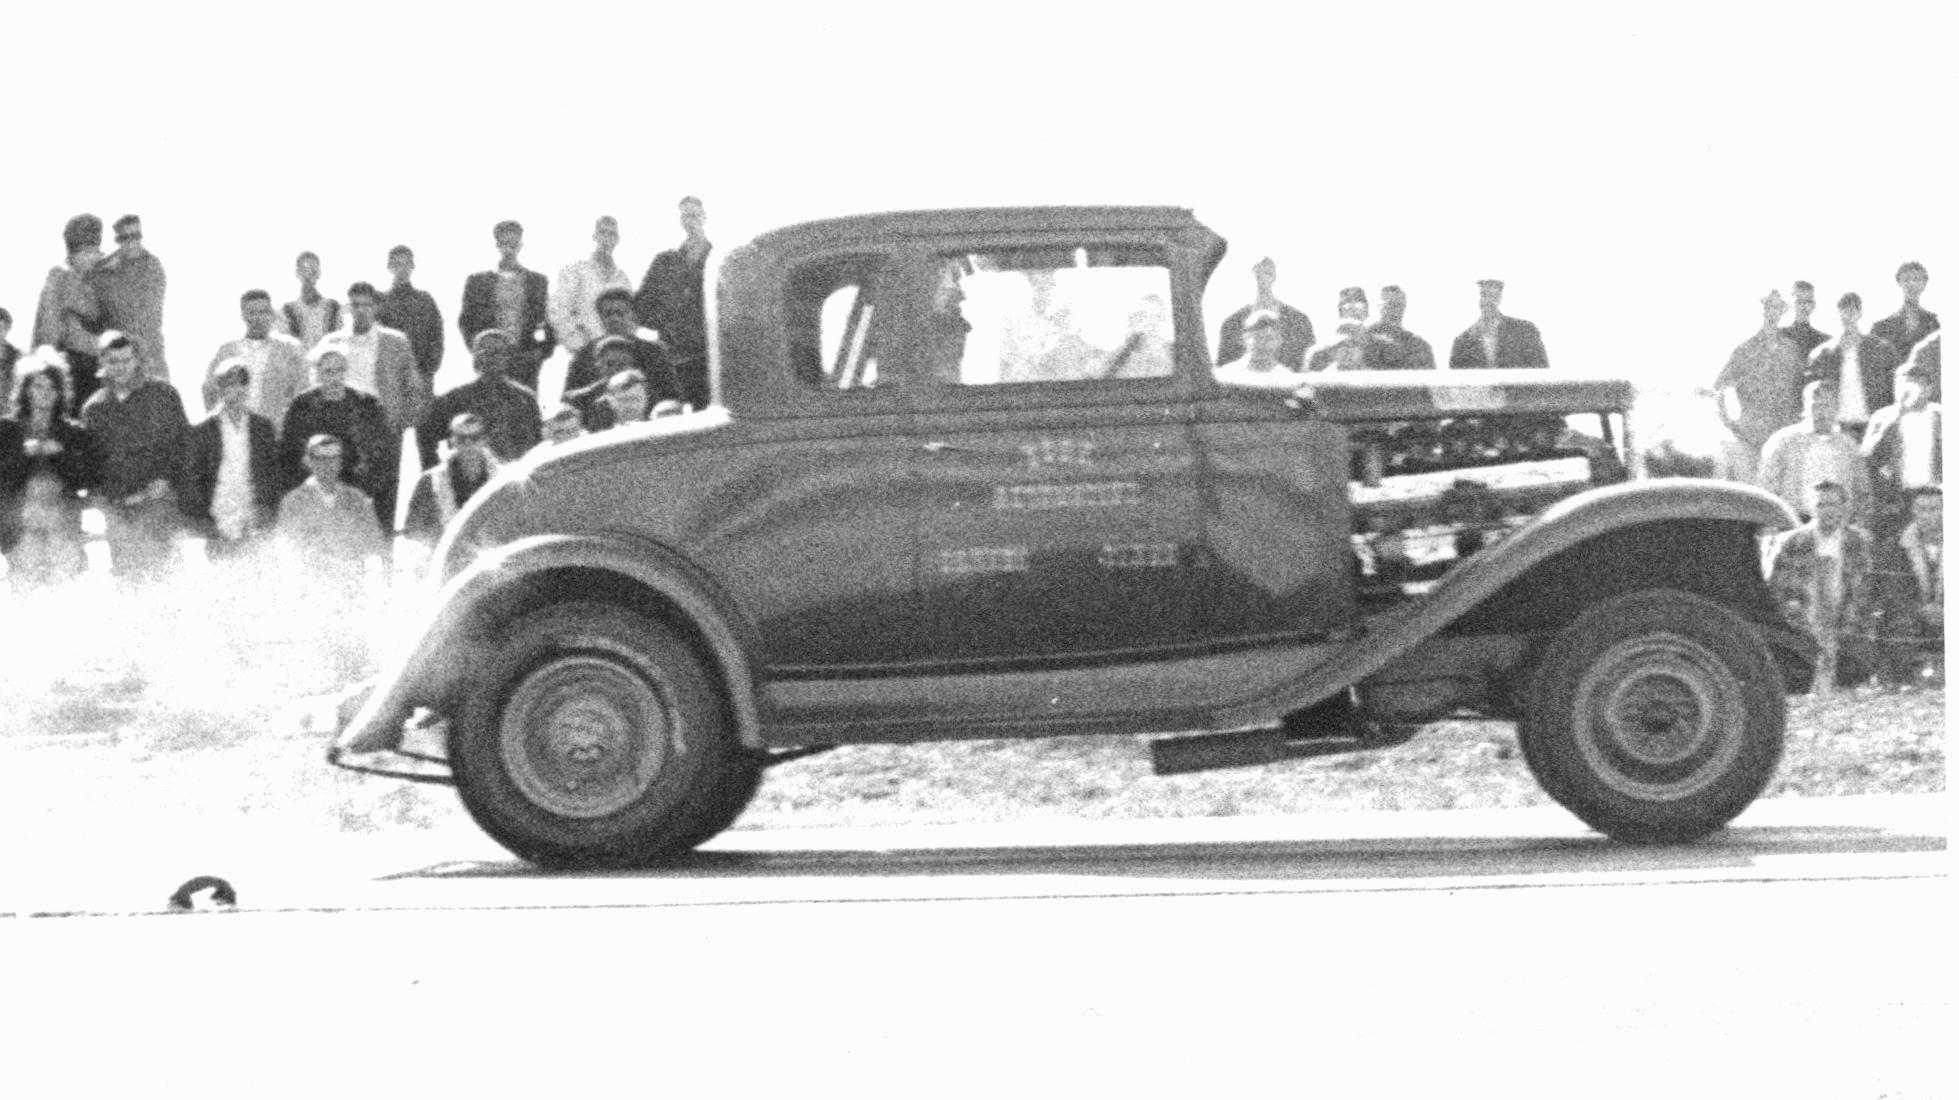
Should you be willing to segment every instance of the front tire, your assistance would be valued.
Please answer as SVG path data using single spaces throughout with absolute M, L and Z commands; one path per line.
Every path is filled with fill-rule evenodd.
M 714 681 L 689 645 L 664 624 L 622 608 L 598 602 L 576 602 L 546 608 L 519 620 L 474 687 L 451 734 L 450 758 L 463 804 L 482 829 L 519 857 L 552 868 L 640 866 L 673 858 L 705 840 L 733 818 L 726 805 L 731 791 L 741 791 L 753 759 L 737 745 Z
M 1527 763 L 1545 791 L 1587 824 L 1616 840 L 1641 844 L 1680 843 L 1699 839 L 1727 824 L 1765 790 L 1782 756 L 1785 712 L 1782 675 L 1762 637 L 1749 623 L 1719 603 L 1686 592 L 1654 589 L 1624 594 L 1590 608 L 1552 638 L 1530 680 L 1519 738 Z

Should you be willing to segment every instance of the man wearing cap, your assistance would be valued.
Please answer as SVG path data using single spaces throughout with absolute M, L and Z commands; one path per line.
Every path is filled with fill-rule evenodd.
M 1282 320 L 1274 310 L 1254 310 L 1245 318 L 1243 334 L 1238 342 L 1248 348 L 1244 355 L 1217 368 L 1214 375 L 1220 383 L 1271 388 L 1292 388 L 1301 382 L 1298 372 L 1286 367 L 1278 358 L 1282 344 Z
M 543 361 L 550 356 L 557 342 L 548 316 L 549 282 L 544 274 L 524 268 L 517 259 L 523 244 L 523 226 L 512 219 L 496 224 L 493 233 L 500 260 L 497 268 L 473 274 L 466 279 L 462 307 L 458 318 L 459 328 L 474 354 L 477 335 L 494 328 L 503 330 L 508 340 L 509 377 L 526 388 L 534 389 Z M 432 453 L 432 443 L 425 453 Z
M 1548 369 L 1548 358 L 1538 329 L 1532 322 L 1503 315 L 1500 308 L 1505 285 L 1501 279 L 1478 280 L 1481 317 L 1453 341 L 1449 369 Z
M 1806 379 L 1828 379 L 1837 384 L 1839 395 L 1838 419 L 1845 431 L 1860 440 L 1872 414 L 1892 401 L 1895 371 L 1903 364 L 1901 354 L 1886 340 L 1860 332 L 1863 303 L 1859 294 L 1850 291 L 1839 298 L 1838 307 L 1843 333 L 1819 346 L 1810 354 Z
M 1245 355 L 1248 319 L 1254 311 L 1270 312 L 1278 319 L 1280 338 L 1278 361 L 1293 372 L 1303 369 L 1308 351 L 1315 344 L 1315 330 L 1308 316 L 1303 312 L 1277 299 L 1274 291 L 1277 275 L 1276 262 L 1269 257 L 1263 257 L 1254 264 L 1252 270 L 1255 282 L 1255 294 L 1252 302 L 1229 315 L 1221 325 L 1217 362 L 1228 365 Z
M 1381 288 L 1383 307 L 1380 321 L 1370 326 L 1369 331 L 1378 340 L 1384 341 L 1388 346 L 1384 356 L 1390 369 L 1432 370 L 1436 367 L 1432 346 L 1424 339 L 1406 329 L 1402 324 L 1407 305 L 1406 295 L 1401 287 L 1392 284 Z
M 235 359 L 219 365 L 214 372 L 219 407 L 190 429 L 188 471 L 184 512 L 204 537 L 207 557 L 214 561 L 235 558 L 253 546 L 270 526 L 282 495 L 275 425 L 250 407 L 251 371 L 243 360 Z
M 1711 386 L 1718 416 L 1731 435 L 1721 443 L 1722 477 L 1753 483 L 1763 448 L 1774 431 L 1796 422 L 1802 414 L 1803 359 L 1798 349 L 1777 326 L 1789 308 L 1779 292 L 1771 289 L 1761 300 L 1761 324 L 1756 333 L 1736 347 Z
M 523 455 L 542 439 L 541 415 L 535 391 L 505 376 L 516 349 L 510 336 L 498 328 L 487 328 L 477 334 L 471 345 L 476 378 L 435 397 L 416 430 L 422 470 L 434 468 L 440 459 L 437 445 L 459 414 L 474 413 L 484 422 L 489 446 L 501 460 L 508 461 Z
M 236 361 L 247 367 L 250 384 L 246 407 L 276 425 L 281 423 L 293 400 L 311 384 L 305 349 L 296 338 L 274 330 L 278 319 L 267 290 L 250 288 L 240 298 L 240 314 L 245 326 L 245 336 L 222 344 L 210 362 L 201 390 L 205 408 L 216 408 L 220 402 L 219 370 Z
M 1913 348 L 1928 335 L 1939 329 L 1939 320 L 1936 314 L 1921 307 L 1920 299 L 1929 281 L 1927 269 L 1921 262 L 1909 261 L 1898 267 L 1895 278 L 1903 296 L 1903 302 L 1899 311 L 1875 323 L 1870 330 L 1870 335 L 1883 339 L 1902 354 Z
M 1349 287 L 1340 291 L 1337 308 L 1340 321 L 1337 329 L 1338 339 L 1314 350 L 1305 369 L 1309 372 L 1395 369 L 1400 363 L 1391 359 L 1393 347 L 1387 340 L 1372 333 L 1367 324 L 1369 305 L 1363 288 Z

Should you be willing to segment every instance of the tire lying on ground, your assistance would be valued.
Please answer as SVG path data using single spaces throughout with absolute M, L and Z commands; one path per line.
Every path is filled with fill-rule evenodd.
M 519 621 L 471 691 L 450 739 L 450 758 L 463 804 L 482 828 L 512 852 L 528 861 L 559 868 L 640 866 L 676 857 L 731 824 L 756 790 L 762 761 L 737 743 L 715 683 L 695 652 L 667 626 L 635 612 L 601 602 L 573 602 L 540 610 Z
M 1618 596 L 1590 608 L 1552 637 L 1529 680 L 1519 738 L 1527 763 L 1546 793 L 1589 825 L 1616 840 L 1637 843 L 1676 843 L 1696 840 L 1725 826 L 1766 788 L 1782 756 L 1785 714 L 1782 677 L 1764 640 L 1746 620 L 1715 601 L 1677 590 L 1649 589 Z

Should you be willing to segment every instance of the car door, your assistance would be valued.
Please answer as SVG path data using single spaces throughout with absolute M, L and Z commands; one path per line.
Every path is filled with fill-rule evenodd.
M 922 656 L 927 662 L 956 666 L 1070 664 L 1110 655 L 1172 650 L 1199 642 L 1202 546 L 1189 402 L 1176 372 L 1170 271 L 1161 249 L 1131 241 L 1062 248 L 966 248 L 918 257 L 912 272 L 921 289 L 905 367 L 914 374 L 913 468 L 919 505 L 916 577 L 923 615 Z

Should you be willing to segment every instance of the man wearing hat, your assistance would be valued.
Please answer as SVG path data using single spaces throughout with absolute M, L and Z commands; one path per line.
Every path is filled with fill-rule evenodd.
M 1372 370 L 1391 369 L 1399 365 L 1392 357 L 1393 345 L 1385 338 L 1372 333 L 1368 328 L 1369 304 L 1364 290 L 1359 287 L 1348 287 L 1340 291 L 1338 301 L 1339 325 L 1337 329 L 1338 339 L 1315 350 L 1307 364 L 1307 372 Z
M 444 393 L 432 401 L 416 430 L 422 470 L 434 468 L 439 461 L 438 444 L 460 413 L 474 413 L 484 422 L 490 448 L 500 460 L 509 461 L 521 456 L 542 440 L 540 407 L 534 390 L 505 376 L 517 347 L 509 334 L 495 327 L 478 332 L 470 345 L 477 377 Z
M 240 358 L 219 365 L 213 373 L 219 407 L 189 430 L 189 467 L 183 511 L 204 536 L 207 557 L 214 562 L 237 556 L 254 545 L 261 534 L 269 529 L 282 495 L 276 429 L 272 421 L 249 408 L 252 390 L 250 367 Z
M 1256 312 L 1269 312 L 1277 318 L 1280 334 L 1278 361 L 1289 370 L 1298 371 L 1303 368 L 1307 353 L 1315 341 L 1315 329 L 1305 313 L 1277 299 L 1274 290 L 1277 276 L 1276 263 L 1269 257 L 1262 257 L 1252 268 L 1256 287 L 1253 301 L 1229 315 L 1221 326 L 1217 360 L 1218 364 L 1230 364 L 1245 355 L 1249 317 Z
M 1548 358 L 1538 329 L 1532 322 L 1503 315 L 1500 308 L 1505 285 L 1500 279 L 1478 280 L 1481 317 L 1453 341 L 1449 369 L 1548 369 Z
M 1286 388 L 1297 385 L 1300 380 L 1298 373 L 1284 365 L 1279 358 L 1283 343 L 1282 320 L 1276 312 L 1268 310 L 1254 310 L 1245 317 L 1239 343 L 1247 348 L 1245 354 L 1218 367 L 1214 374 L 1219 382 L 1234 385 Z

